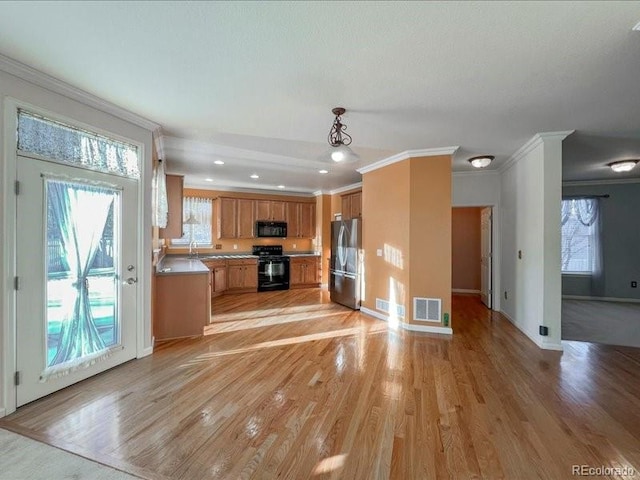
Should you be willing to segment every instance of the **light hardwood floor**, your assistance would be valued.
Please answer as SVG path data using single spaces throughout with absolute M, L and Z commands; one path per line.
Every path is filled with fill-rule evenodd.
M 162 343 L 151 357 L 131 362 L 28 405 L 0 422 L 1 426 L 148 478 L 221 479 L 251 478 L 418 479 L 442 478 L 571 479 L 573 465 L 631 467 L 640 472 L 640 350 L 566 341 L 564 353 L 540 350 L 499 314 L 487 311 L 474 296 L 455 296 L 452 314 L 454 337 L 390 331 L 385 323 L 328 302 L 326 291 L 313 289 L 219 297 L 214 302 L 215 322 L 207 328 L 207 337 Z

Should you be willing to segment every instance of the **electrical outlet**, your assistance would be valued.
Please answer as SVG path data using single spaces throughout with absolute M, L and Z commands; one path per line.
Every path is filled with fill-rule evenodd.
M 631 288 L 637 288 L 637 285 L 638 287 L 637 281 L 631 281 Z
M 378 257 L 382 257 L 383 253 L 383 250 L 382 249 L 378 249 L 377 248 L 376 253 Z
M 238 247 L 237 244 L 233 244 L 233 249 L 236 250 L 237 250 Z
M 504 291 L 504 299 L 506 300 L 508 299 L 508 295 L 507 291 Z
M 293 249 L 296 249 L 297 247 L 298 246 L 294 243 L 292 246 Z
M 215 249 L 219 250 L 222 249 L 222 244 L 215 244 Z

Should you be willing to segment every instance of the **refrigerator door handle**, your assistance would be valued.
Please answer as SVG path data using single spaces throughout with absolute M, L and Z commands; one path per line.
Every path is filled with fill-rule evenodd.
M 343 277 L 345 276 L 343 272 L 339 271 L 332 270 L 331 273 L 331 274 L 336 276 Z
M 354 274 L 345 273 L 344 276 L 345 277 L 351 279 L 356 279 L 356 275 Z

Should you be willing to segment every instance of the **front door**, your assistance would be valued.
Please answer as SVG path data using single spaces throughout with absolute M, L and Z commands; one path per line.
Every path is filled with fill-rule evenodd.
M 46 161 L 17 156 L 17 177 L 20 187 L 17 203 L 17 368 L 19 375 L 17 390 L 17 407 L 134 358 L 136 354 L 136 328 L 138 227 L 137 222 L 137 180 Z

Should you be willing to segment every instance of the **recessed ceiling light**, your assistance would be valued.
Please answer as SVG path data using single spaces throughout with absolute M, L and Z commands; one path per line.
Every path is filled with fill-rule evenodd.
M 481 156 L 473 157 L 468 160 L 474 168 L 484 168 L 488 166 L 494 159 L 496 157 L 489 155 L 485 155 Z
M 278 185 L 278 187 L 276 188 L 283 189 L 285 188 L 285 185 Z
M 640 22 L 638 22 L 632 29 L 632 30 L 636 31 L 640 31 Z
M 324 169 L 318 171 L 320 172 L 318 173 L 323 174 L 328 174 L 329 172 L 328 170 Z
M 215 159 L 214 164 L 219 165 L 224 165 L 225 163 L 224 161 L 220 160 L 216 160 Z
M 258 179 L 259 177 L 259 175 L 258 175 L 254 173 L 255 174 L 250 175 L 250 178 L 254 179 Z
M 211 178 L 206 178 L 205 181 L 209 182 L 213 182 L 213 179 Z
M 635 167 L 639 160 L 626 160 L 622 161 L 613 162 L 607 165 L 615 172 L 618 173 L 631 171 Z

